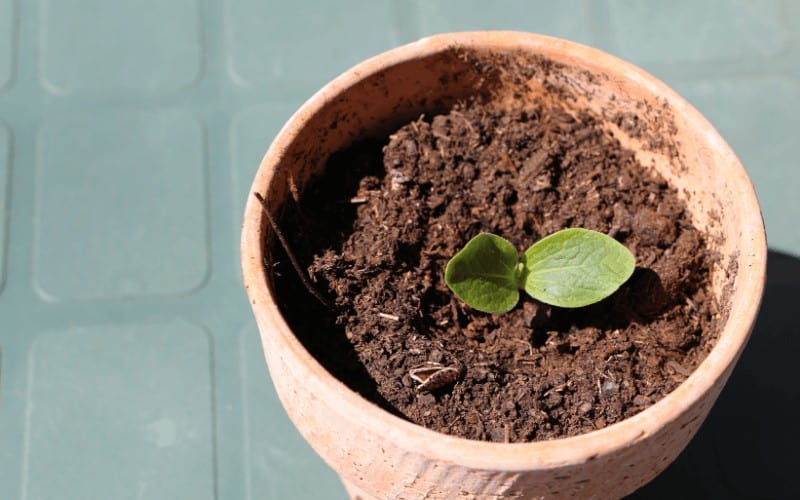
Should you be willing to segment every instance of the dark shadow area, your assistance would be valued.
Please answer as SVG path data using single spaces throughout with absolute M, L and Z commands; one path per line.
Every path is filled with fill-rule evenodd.
M 798 373 L 800 346 L 800 322 L 794 317 L 800 296 L 800 259 L 771 250 L 768 257 L 768 276 L 765 294 L 758 319 L 750 340 L 726 387 L 695 438 L 674 463 L 658 478 L 628 498 L 633 499 L 747 499 L 800 498 L 800 483 L 796 476 L 800 467 L 800 456 L 795 449 L 800 440 L 800 377 Z
M 689 286 L 682 287 L 680 295 L 672 296 L 667 293 L 659 275 L 653 269 L 637 267 L 630 279 L 611 295 L 599 302 L 581 308 L 571 309 L 551 307 L 548 322 L 539 326 L 562 332 L 568 332 L 576 326 L 580 328 L 592 327 L 604 330 L 625 329 L 633 323 L 648 325 L 659 319 L 670 309 L 685 301 L 685 295 L 691 296 L 696 290 Z M 707 277 L 707 267 L 703 266 L 703 274 Z
M 369 141 L 332 157 L 325 175 L 311 183 L 301 199 L 289 198 L 284 205 L 279 225 L 304 273 L 314 259 L 314 255 L 328 248 L 340 248 L 350 233 L 356 214 L 356 204 L 351 201 L 362 182 L 369 182 L 369 177 L 382 173 L 382 165 L 379 161 L 382 143 Z M 374 380 L 365 367 L 347 336 L 344 326 L 336 321 L 337 312 L 333 297 L 327 293 L 329 286 L 323 279 L 313 279 L 308 283 L 328 304 L 322 304 L 301 281 L 284 248 L 275 240 L 271 249 L 272 261 L 272 281 L 280 300 L 279 305 L 284 316 L 308 351 L 336 378 L 361 395 L 389 412 L 405 419 L 409 419 L 382 396 Z

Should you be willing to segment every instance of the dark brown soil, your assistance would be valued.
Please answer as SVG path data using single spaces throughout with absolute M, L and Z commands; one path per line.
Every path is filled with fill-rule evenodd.
M 557 438 L 596 430 L 642 411 L 678 386 L 708 353 L 718 334 L 719 306 L 707 291 L 713 254 L 691 222 L 675 191 L 621 147 L 594 116 L 547 105 L 525 111 L 502 111 L 487 104 L 469 103 L 457 106 L 445 115 L 422 117 L 398 130 L 386 143 L 361 143 L 330 159 L 324 176 L 311 184 L 299 203 L 287 202 L 281 221 L 293 248 L 319 290 L 336 306 L 327 310 L 304 289 L 280 248 L 273 248 L 275 283 L 285 316 L 312 354 L 336 377 L 381 407 L 429 429 L 474 439 L 517 442 Z M 611 234 L 636 254 L 638 270 L 616 294 L 601 302 L 581 309 L 558 309 L 523 296 L 517 307 L 507 314 L 493 315 L 471 310 L 452 295 L 442 280 L 446 262 L 472 237 L 485 230 L 511 240 L 521 251 L 546 235 L 566 227 L 583 227 Z

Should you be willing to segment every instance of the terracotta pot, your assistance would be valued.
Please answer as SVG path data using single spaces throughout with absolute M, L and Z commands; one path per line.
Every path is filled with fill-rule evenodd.
M 692 375 L 668 396 L 632 418 L 580 436 L 527 444 L 505 444 L 474 441 L 441 434 L 400 419 L 375 406 L 335 379 L 306 351 L 280 313 L 265 264 L 270 258 L 264 244 L 273 240 L 257 200 L 251 195 L 245 212 L 241 252 L 245 284 L 257 320 L 272 379 L 289 416 L 308 442 L 340 476 L 354 498 L 460 498 L 617 497 L 630 493 L 655 477 L 675 459 L 698 429 L 729 376 L 753 327 L 763 290 L 767 255 L 763 224 L 753 188 L 740 162 L 714 129 L 692 106 L 661 82 L 632 65 L 594 49 L 550 37 L 514 32 L 480 32 L 437 35 L 390 51 L 359 64 L 325 86 L 295 113 L 269 148 L 252 185 L 252 192 L 264 194 L 273 213 L 296 186 L 301 187 L 323 168 L 329 155 L 359 138 L 384 134 L 421 113 L 438 111 L 477 92 L 510 106 L 522 106 L 528 100 L 548 96 L 568 100 L 611 119 L 608 127 L 646 165 L 651 165 L 685 196 L 695 224 L 704 229 L 723 257 L 713 270 L 714 294 L 730 308 L 717 345 Z M 523 70 L 523 79 L 509 77 L 511 67 Z

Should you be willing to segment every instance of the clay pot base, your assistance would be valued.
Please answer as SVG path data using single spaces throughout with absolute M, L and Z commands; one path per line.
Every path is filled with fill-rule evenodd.
M 423 116 L 400 128 L 390 139 L 360 143 L 331 157 L 321 177 L 311 182 L 298 201 L 285 204 L 281 225 L 290 229 L 290 245 L 336 310 L 321 307 L 299 280 L 279 248 L 273 248 L 276 290 L 286 319 L 308 350 L 336 377 L 374 403 L 395 414 L 430 429 L 467 438 L 501 442 L 520 442 L 565 437 L 599 429 L 641 412 L 682 383 L 709 352 L 725 316 L 712 293 L 709 269 L 716 256 L 692 223 L 684 202 L 659 174 L 641 164 L 607 131 L 607 124 L 635 123 L 635 116 L 616 116 L 608 120 L 562 101 L 524 102 L 509 108 L 472 99 L 443 114 Z M 493 232 L 513 242 L 520 251 L 542 237 L 565 227 L 584 227 L 613 235 L 637 255 L 638 271 L 616 294 L 597 305 L 578 309 L 553 308 L 524 296 L 514 311 L 501 315 L 484 314 L 463 305 L 447 288 L 442 277 L 447 260 L 478 232 Z

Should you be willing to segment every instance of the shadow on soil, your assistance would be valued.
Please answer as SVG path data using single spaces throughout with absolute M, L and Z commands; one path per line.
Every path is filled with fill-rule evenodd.
M 349 200 L 357 194 L 362 178 L 381 174 L 383 165 L 374 158 L 381 158 L 382 142 L 372 141 L 363 143 L 331 158 L 325 175 L 310 184 L 303 197 L 302 205 L 288 200 L 285 206 L 285 213 L 280 223 L 292 249 L 303 268 L 307 269 L 316 254 L 327 248 L 341 248 L 352 229 L 356 216 L 356 205 Z M 282 312 L 307 350 L 335 377 L 367 399 L 400 418 L 408 419 L 379 393 L 377 385 L 364 366 L 346 334 L 344 327 L 336 322 L 336 314 L 328 307 L 323 307 L 298 278 L 283 247 L 276 243 L 272 251 L 273 257 L 274 285 L 283 302 L 279 304 Z M 332 297 L 324 292 L 328 287 L 321 283 L 310 284 L 330 301 Z
M 797 371 L 800 366 L 800 321 L 795 315 L 800 297 L 800 259 L 777 251 L 770 251 L 768 258 L 768 276 L 765 294 L 758 319 L 750 340 L 728 383 L 706 421 L 688 447 L 663 474 L 628 498 L 634 500 L 642 499 L 771 498 L 800 498 L 800 483 L 796 477 L 800 462 L 796 447 L 800 440 L 800 378 Z

